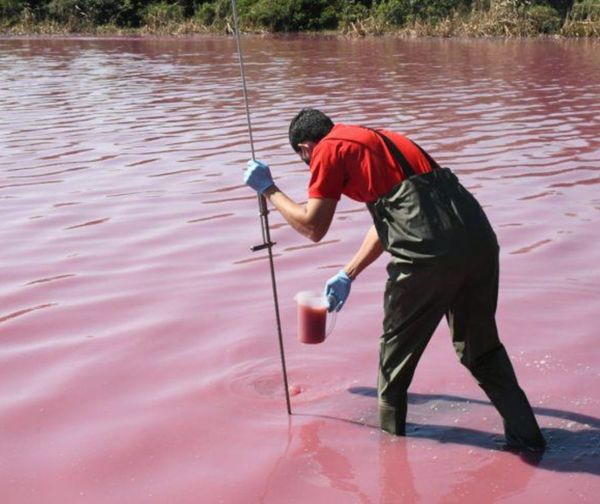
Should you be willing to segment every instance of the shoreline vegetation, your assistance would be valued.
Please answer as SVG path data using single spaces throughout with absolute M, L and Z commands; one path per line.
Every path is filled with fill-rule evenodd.
M 364 36 L 393 35 L 403 37 L 524 37 L 546 36 L 567 37 L 600 37 L 600 0 L 305 0 L 236 0 L 241 31 L 260 34 L 287 33 L 335 34 L 360 37 Z M 0 0 L 0 35 L 93 35 L 97 36 L 120 35 L 162 35 L 229 34 L 233 32 L 232 23 L 231 0 L 168 0 L 155 1 L 125 0 Z

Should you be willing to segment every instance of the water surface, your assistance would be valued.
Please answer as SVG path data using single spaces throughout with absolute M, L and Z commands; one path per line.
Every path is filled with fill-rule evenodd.
M 264 252 L 250 253 L 249 247 L 261 242 L 255 195 L 242 184 L 241 173 L 250 153 L 233 38 L 210 37 L 189 39 L 0 39 L 0 209 L 0 497 L 6 503 L 205 502 L 524 502 L 591 501 L 600 489 L 600 388 L 597 331 L 600 267 L 598 262 L 600 157 L 600 45 L 589 41 L 493 41 L 302 38 L 243 38 L 257 156 L 269 162 L 280 186 L 296 201 L 306 199 L 307 171 L 286 143 L 288 122 L 303 105 L 323 108 L 335 121 L 395 129 L 412 137 L 457 174 L 485 207 L 501 241 L 502 276 L 498 320 L 501 335 L 551 446 L 540 461 L 500 451 L 502 427 L 498 416 L 453 353 L 446 326 L 442 323 L 425 353 L 411 388 L 408 438 L 394 438 L 377 430 L 375 387 L 385 265 L 383 257 L 356 281 L 333 334 L 322 346 L 304 346 L 296 342 L 294 292 L 319 288 L 351 257 L 371 222 L 363 205 L 343 199 L 327 237 L 313 245 L 295 233 L 276 212 L 270 214 L 290 384 L 301 391 L 292 397 L 293 415 L 288 418 L 285 408 L 268 268 Z

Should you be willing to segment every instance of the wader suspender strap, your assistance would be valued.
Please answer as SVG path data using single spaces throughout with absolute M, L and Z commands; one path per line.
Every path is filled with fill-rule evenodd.
M 392 141 L 385 135 L 379 131 L 369 128 L 381 138 L 396 161 L 402 169 L 406 178 L 409 178 L 415 175 L 415 172 L 404 156 Z M 420 151 L 428 161 L 432 170 L 440 169 L 439 164 L 423 149 L 412 140 L 411 141 Z
M 385 135 L 378 131 L 373 129 L 372 131 L 376 134 L 382 139 L 395 160 L 401 168 L 404 174 L 405 178 L 409 178 L 415 175 L 414 171 L 404 156 L 391 140 Z
M 428 152 L 423 149 L 415 142 L 411 140 L 411 141 L 421 152 L 428 161 L 432 169 L 433 170 L 437 169 L 441 169 L 440 165 L 428 154 Z

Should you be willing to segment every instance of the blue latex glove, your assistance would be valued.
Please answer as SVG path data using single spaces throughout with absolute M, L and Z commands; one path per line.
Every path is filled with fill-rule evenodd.
M 268 165 L 258 160 L 251 160 L 247 162 L 247 167 L 244 174 L 244 180 L 246 184 L 261 194 L 269 188 L 274 185 L 270 170 Z
M 330 312 L 334 310 L 339 313 L 349 295 L 351 286 L 352 280 L 343 269 L 340 272 L 326 282 L 325 293 L 329 301 L 329 310 Z

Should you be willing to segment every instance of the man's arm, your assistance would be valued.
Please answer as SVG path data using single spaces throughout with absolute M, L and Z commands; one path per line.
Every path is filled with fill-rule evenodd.
M 275 185 L 273 185 L 265 190 L 263 194 L 275 207 L 285 219 L 294 229 L 314 242 L 319 242 L 326 234 L 331 224 L 337 203 L 334 199 L 323 198 L 325 199 L 310 198 L 305 205 L 297 204 L 292 200 Z
M 330 305 L 329 310 L 339 311 L 345 303 L 350 293 L 351 285 L 353 281 L 358 275 L 362 271 L 379 257 L 383 251 L 383 247 L 378 237 L 374 224 L 369 230 L 366 235 L 361 246 L 349 263 L 333 277 L 328 280 L 325 287 L 325 294 L 328 298 Z
M 354 256 L 343 269 L 349 277 L 353 280 L 367 267 L 378 258 L 379 258 L 384 249 L 378 237 L 376 229 L 374 225 L 372 225 L 365 237 L 360 247 Z

